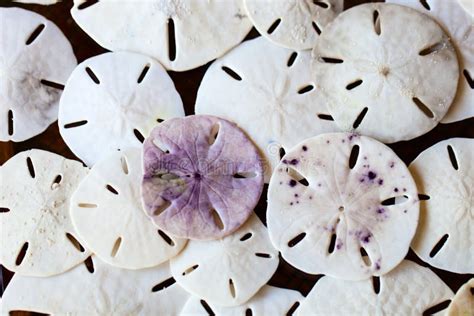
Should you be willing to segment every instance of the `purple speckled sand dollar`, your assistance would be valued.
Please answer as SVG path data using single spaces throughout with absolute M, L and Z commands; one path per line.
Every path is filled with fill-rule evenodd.
M 156 127 L 144 144 L 144 176 L 142 184 L 142 197 L 145 210 L 157 226 L 175 236 L 193 239 L 218 239 L 230 234 L 242 225 L 250 215 L 260 196 L 263 188 L 263 168 L 259 154 L 255 146 L 236 125 L 226 120 L 211 116 L 198 115 L 168 120 Z
M 372 138 L 346 133 L 329 133 L 306 139 L 287 153 L 275 170 L 270 181 L 268 195 L 267 221 L 270 237 L 273 244 L 281 253 L 285 260 L 306 273 L 328 275 L 336 278 L 348 280 L 363 280 L 375 275 L 380 276 L 390 271 L 402 261 L 406 254 L 417 227 L 419 214 L 419 201 L 414 180 L 405 164 L 390 148 Z

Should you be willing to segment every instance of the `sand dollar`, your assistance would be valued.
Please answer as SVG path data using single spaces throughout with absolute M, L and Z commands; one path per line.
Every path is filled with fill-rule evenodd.
M 442 269 L 458 273 L 474 273 L 474 169 L 472 164 L 474 160 L 474 140 L 465 138 L 452 138 L 438 143 L 423 152 L 411 163 L 409 167 L 418 186 L 421 201 L 420 224 L 412 244 L 412 248 L 425 262 Z
M 21 275 L 36 276 L 49 276 L 62 273 L 83 261 L 91 253 L 78 242 L 78 235 L 73 226 L 69 212 L 70 197 L 82 180 L 87 174 L 88 170 L 80 162 L 69 160 L 50 152 L 35 149 L 17 154 L 0 167 L 0 221 L 1 233 L 0 262 L 8 269 Z
M 222 55 L 231 48 L 241 42 L 250 30 L 252 25 L 246 14 L 242 0 L 210 1 L 160 0 L 137 1 L 133 0 L 120 1 L 110 0 L 93 1 L 75 0 L 71 12 L 72 16 L 81 28 L 103 47 L 113 51 L 133 51 L 154 57 L 167 69 L 177 71 L 183 71 L 198 67 Z
M 254 213 L 243 227 L 233 234 L 219 240 L 205 241 L 191 240 L 180 254 L 172 259 L 170 263 L 172 273 L 178 284 L 194 295 L 204 300 L 210 305 L 231 306 L 241 305 L 250 299 L 269 280 L 276 270 L 279 262 L 278 251 L 274 249 L 269 239 L 266 227 L 260 221 Z
M 453 295 L 449 287 L 432 271 L 413 262 L 405 260 L 392 271 L 385 275 L 371 280 L 357 281 L 350 281 L 340 280 L 329 277 L 324 277 L 318 281 L 299 308 L 297 315 L 301 316 L 310 315 L 386 315 L 421 315 L 438 305 L 445 305 Z M 432 315 L 429 311 L 426 315 Z
M 272 243 L 281 253 L 284 259 L 299 269 L 311 274 L 325 274 L 338 278 L 353 280 L 366 279 L 373 275 L 382 275 L 390 271 L 405 257 L 418 224 L 419 206 L 416 187 L 408 169 L 389 147 L 370 138 L 347 133 L 331 133 L 308 139 L 296 146 L 284 156 L 271 178 L 268 194 L 267 222 Z
M 454 45 L 457 49 L 460 68 L 462 72 L 456 97 L 448 112 L 441 121 L 443 123 L 449 123 L 462 120 L 474 116 L 474 29 L 473 22 L 474 2 L 471 0 L 453 0 L 449 1 L 441 0 L 426 0 L 422 1 L 402 0 L 388 0 L 388 2 L 405 5 L 411 7 L 432 17 L 446 29 Z
M 144 139 L 150 133 L 151 129 L 164 120 L 173 117 L 184 116 L 183 105 L 171 79 L 161 65 L 147 56 L 126 52 L 100 54 L 83 62 L 72 72 L 60 101 L 59 118 L 59 125 L 61 135 L 71 150 L 90 167 L 105 155 L 118 149 L 125 149 L 129 147 L 141 147 Z
M 71 199 L 71 214 L 74 226 L 84 242 L 98 257 L 109 264 L 123 268 L 132 269 L 141 269 L 158 265 L 177 254 L 184 246 L 186 241 L 169 235 L 153 225 L 142 209 L 140 195 L 140 185 L 142 176 L 141 157 L 141 149 L 130 149 L 110 154 L 96 164 L 79 186 Z
M 324 103 L 338 125 L 346 131 L 353 130 L 387 143 L 411 139 L 427 132 L 434 128 L 447 112 L 456 94 L 459 76 L 459 67 L 455 50 L 448 36 L 438 24 L 428 16 L 406 7 L 391 4 L 380 3 L 360 5 L 342 13 L 328 26 L 320 37 L 313 51 L 313 72 Z
M 59 99 L 66 80 L 76 65 L 76 60 L 71 46 L 65 36 L 55 24 L 38 14 L 19 8 L 0 8 L 0 36 L 1 40 L 0 51 L 0 71 L 2 84 L 0 86 L 0 114 L 1 118 L 0 131 L 0 141 L 13 141 L 18 142 L 26 140 L 43 132 L 52 123 L 57 119 Z
M 235 231 L 247 220 L 257 203 L 263 188 L 263 175 L 262 164 L 256 148 L 241 130 L 231 122 L 213 116 L 197 115 L 168 120 L 154 129 L 144 145 L 144 175 L 142 185 L 142 193 L 144 208 L 155 224 L 162 229 L 176 236 L 194 239 L 214 239 L 221 238 Z
M 196 113 L 215 115 L 233 121 L 246 132 L 256 144 L 265 159 L 265 182 L 269 181 L 272 171 L 281 158 L 281 154 L 306 138 L 327 132 L 337 131 L 338 129 L 321 100 L 310 72 L 310 53 L 305 51 L 299 52 L 276 46 L 264 38 L 258 38 L 243 43 L 221 58 L 215 61 L 208 69 L 199 88 L 196 103 Z
M 4 294 L 0 311 L 2 315 L 8 315 L 10 311 L 32 311 L 45 314 L 58 315 L 140 315 L 146 316 L 154 314 L 167 315 L 177 315 L 190 295 L 174 282 L 169 270 L 169 265 L 166 263 L 153 268 L 143 269 L 137 271 L 121 269 L 107 264 L 94 256 L 84 263 L 65 273 L 56 276 L 45 278 L 34 278 L 15 275 L 9 284 Z

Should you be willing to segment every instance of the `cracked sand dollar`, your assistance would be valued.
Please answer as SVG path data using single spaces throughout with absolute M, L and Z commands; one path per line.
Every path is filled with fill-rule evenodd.
M 324 274 L 343 279 L 354 280 L 366 279 L 373 275 L 382 275 L 388 272 L 401 262 L 407 253 L 418 223 L 419 203 L 415 184 L 406 166 L 389 147 L 370 138 L 346 133 L 330 133 L 305 140 L 286 154 L 272 176 L 269 187 L 268 196 L 267 222 L 271 240 L 285 260 L 302 271 L 313 274 Z
M 4 294 L 0 311 L 0 315 L 8 315 L 10 311 L 32 311 L 52 315 L 141 315 L 146 316 L 155 314 L 164 315 L 178 315 L 183 306 L 189 297 L 189 294 L 176 284 L 171 276 L 168 263 L 151 268 L 139 270 L 128 270 L 110 266 L 93 255 L 84 263 L 63 274 L 46 278 L 34 278 L 14 275 Z
M 0 116 L 2 117 L 0 127 L 0 141 L 13 141 L 18 142 L 26 140 L 41 133 L 57 119 L 59 99 L 65 82 L 76 65 L 76 60 L 71 46 L 64 35 L 55 24 L 38 14 L 18 8 L 0 8 L 0 70 L 2 83 L 0 87 Z
M 460 74 L 456 52 L 450 41 L 449 37 L 437 23 L 428 16 L 407 7 L 390 4 L 381 3 L 360 5 L 342 13 L 328 26 L 320 37 L 313 51 L 313 72 L 323 102 L 340 128 L 346 131 L 353 130 L 386 143 L 408 140 L 424 134 L 434 128 L 447 112 L 456 94 Z
M 268 39 L 278 45 L 289 48 L 299 50 L 312 49 L 325 26 L 331 22 L 339 13 L 343 11 L 343 0 L 245 0 L 245 5 L 250 18 L 259 32 Z
M 153 0 L 141 1 L 127 0 L 118 2 L 114 0 L 91 1 L 75 0 L 71 13 L 76 23 L 100 45 L 112 51 L 131 51 L 151 56 L 157 59 L 167 70 L 183 71 L 198 67 L 222 55 L 227 51 L 242 41 L 251 29 L 252 25 L 246 14 L 242 0 L 187 1 L 183 0 Z
M 386 275 L 371 280 L 355 281 L 338 280 L 327 276 L 319 280 L 302 303 L 297 312 L 297 316 L 316 315 L 410 315 L 432 315 L 447 304 L 453 295 L 451 289 L 431 270 L 405 259 L 400 265 Z
M 474 278 L 472 278 L 460 288 L 452 300 L 446 313 L 447 316 L 465 316 L 474 315 Z
M 249 217 L 257 203 L 263 189 L 263 170 L 259 153 L 253 144 L 239 128 L 229 121 L 212 116 L 197 115 L 167 120 L 155 128 L 144 144 L 144 174 L 142 184 L 142 197 L 145 210 L 158 227 L 176 236 L 193 239 L 218 239 L 230 234 L 239 228 Z
M 49 276 L 62 273 L 85 260 L 90 252 L 80 244 L 69 214 L 69 205 L 70 197 L 88 171 L 80 162 L 69 160 L 50 152 L 35 149 L 19 153 L 5 163 L 0 169 L 0 234 L 1 238 L 0 261 L 6 268 L 18 274 L 38 277 Z
M 206 301 L 195 296 L 191 296 L 186 303 L 181 312 L 181 316 L 194 316 L 201 315 L 205 316 L 210 315 L 222 316 L 257 315 L 292 315 L 304 299 L 304 297 L 297 291 L 265 285 L 250 300 L 243 304 L 233 307 L 225 307 L 208 304 Z
M 171 79 L 161 65 L 152 59 L 142 55 L 126 52 L 108 53 L 93 57 L 81 63 L 73 72 L 68 80 L 60 102 L 59 117 L 59 126 L 61 135 L 70 149 L 90 167 L 103 156 L 118 149 L 124 149 L 128 147 L 141 147 L 144 139 L 156 125 L 169 118 L 185 116 L 181 99 Z
M 155 227 L 143 211 L 140 196 L 140 185 L 142 176 L 141 157 L 141 150 L 133 148 L 125 151 L 115 152 L 101 160 L 90 170 L 89 174 L 81 183 L 71 198 L 71 213 L 73 224 L 84 243 L 100 258 L 106 263 L 123 268 L 132 269 L 141 269 L 158 265 L 176 255 L 184 246 L 186 241 L 172 236 Z
M 421 202 L 420 209 L 420 223 L 411 246 L 420 258 L 424 261 L 435 267 L 457 273 L 474 273 L 474 169 L 472 164 L 474 160 L 474 140 L 465 138 L 452 138 L 438 143 L 423 152 L 410 164 L 409 168 L 417 184 Z
M 257 293 L 261 287 L 265 285 L 275 272 L 279 262 L 278 251 L 274 249 L 269 239 L 266 227 L 260 221 L 256 215 L 252 214 L 246 224 L 233 234 L 219 240 L 207 241 L 190 240 L 184 250 L 177 256 L 171 259 L 170 264 L 172 274 L 178 284 L 194 295 L 206 301 L 209 305 L 228 306 L 242 305 Z
M 471 0 L 424 0 L 420 1 L 406 0 L 388 0 L 388 2 L 409 6 L 431 16 L 447 30 L 454 45 L 457 49 L 460 67 L 462 72 L 456 97 L 448 112 L 441 121 L 443 123 L 449 123 L 462 120 L 474 116 L 474 31 L 473 20 L 474 2 Z
M 233 121 L 247 133 L 255 143 L 265 159 L 265 182 L 269 181 L 272 171 L 279 161 L 282 153 L 304 139 L 323 133 L 337 131 L 338 129 L 319 98 L 320 92 L 315 90 L 315 84 L 311 78 L 310 67 L 310 52 L 297 52 L 274 45 L 264 38 L 258 38 L 243 43 L 223 57 L 215 61 L 208 69 L 199 88 L 196 103 L 196 114 L 211 114 Z

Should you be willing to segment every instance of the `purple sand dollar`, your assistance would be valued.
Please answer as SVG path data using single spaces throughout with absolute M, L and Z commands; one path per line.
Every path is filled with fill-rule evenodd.
M 142 185 L 142 196 L 144 209 L 158 227 L 178 237 L 203 240 L 221 238 L 235 231 L 247 220 L 257 203 L 263 188 L 263 166 L 257 149 L 246 135 L 234 123 L 212 116 L 197 115 L 167 120 L 156 127 L 144 144 L 144 173 Z

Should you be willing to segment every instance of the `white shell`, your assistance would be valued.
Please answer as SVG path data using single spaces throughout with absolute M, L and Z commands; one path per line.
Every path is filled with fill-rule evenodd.
M 195 296 L 191 296 L 184 306 L 180 314 L 182 316 L 196 316 L 200 315 L 204 316 L 208 316 L 209 312 L 205 309 L 209 307 L 216 316 L 235 316 L 248 315 L 250 309 L 252 315 L 258 316 L 271 315 L 290 315 L 288 311 L 294 311 L 295 307 L 297 308 L 304 298 L 299 292 L 292 290 L 265 285 L 260 289 L 258 293 L 245 303 L 241 305 L 233 307 L 226 307 L 211 305 Z
M 449 37 L 437 23 L 427 16 L 407 7 L 382 3 L 360 5 L 343 12 L 327 27 L 320 37 L 313 51 L 313 72 L 324 103 L 337 124 L 345 131 L 353 130 L 387 143 L 408 140 L 421 135 L 433 129 L 447 112 L 456 94 L 460 74 L 456 52 L 450 41 Z
M 71 46 L 59 28 L 52 22 L 33 12 L 17 8 L 0 8 L 0 72 L 1 76 L 0 95 L 0 141 L 13 141 L 18 142 L 26 140 L 43 132 L 52 123 L 57 119 L 59 99 L 61 94 L 61 88 L 76 65 L 76 60 Z M 51 87 L 51 83 L 55 84 L 57 88 Z
M 284 259 L 299 269 L 312 274 L 324 274 L 343 279 L 354 280 L 366 279 L 373 275 L 382 275 L 388 272 L 401 262 L 407 253 L 418 223 L 419 207 L 416 186 L 406 166 L 389 147 L 370 138 L 353 134 L 335 133 L 321 135 L 304 141 L 295 147 L 285 155 L 272 176 L 269 187 L 268 196 L 267 222 L 271 240 L 274 245 L 281 253 Z M 350 163 L 358 147 L 357 159 L 352 169 Z M 364 255 L 362 249 L 369 255 Z
M 409 166 L 418 187 L 419 193 L 429 196 L 428 200 L 421 201 L 420 224 L 412 244 L 412 248 L 422 260 L 438 268 L 458 273 L 474 273 L 474 203 L 473 199 L 474 191 L 474 140 L 465 138 L 454 138 L 440 142 L 421 153 Z M 454 155 L 453 160 L 450 159 L 450 155 Z M 435 245 L 442 246 L 439 250 Z
M 372 280 L 356 281 L 347 281 L 334 279 L 330 277 L 324 277 L 318 281 L 296 312 L 298 316 L 315 315 L 335 316 L 342 315 L 398 315 L 415 316 L 422 315 L 425 310 L 451 298 L 453 294 L 449 287 L 432 271 L 413 262 L 405 260 L 392 271 L 379 279 L 380 285 L 380 291 L 376 295 Z
M 8 269 L 20 275 L 37 276 L 49 276 L 61 273 L 82 262 L 91 253 L 78 244 L 78 236 L 72 224 L 69 212 L 69 205 L 70 197 L 82 179 L 86 176 L 88 171 L 80 162 L 69 160 L 50 152 L 35 149 L 19 153 L 5 163 L 0 169 L 0 241 L 0 262 Z M 19 255 L 23 247 L 27 247 L 23 260 Z
M 146 215 L 141 206 L 140 187 L 142 177 L 141 154 L 140 149 L 129 149 L 125 151 L 113 153 L 101 160 L 90 170 L 89 174 L 81 183 L 71 199 L 71 214 L 74 225 L 79 235 L 86 245 L 102 260 L 109 264 L 123 268 L 132 269 L 141 269 L 158 265 L 176 255 L 186 245 L 186 240 L 172 237 L 155 227 Z
M 184 250 L 177 256 L 171 259 L 170 265 L 173 276 L 182 287 L 192 294 L 205 300 L 211 305 L 232 306 L 241 305 L 247 301 L 269 280 L 276 270 L 279 262 L 278 253 L 272 246 L 266 229 L 254 213 L 245 224 L 234 233 L 219 240 L 206 241 L 190 240 Z
M 141 137 L 147 137 L 153 128 L 158 124 L 158 120 L 184 116 L 183 104 L 170 77 L 159 63 L 148 57 L 137 54 L 125 52 L 108 53 L 93 57 L 81 63 L 73 72 L 68 80 L 60 102 L 59 117 L 59 126 L 61 135 L 72 151 L 90 167 L 103 156 L 115 150 L 130 147 L 141 148 Z
M 63 274 L 46 278 L 34 278 L 15 275 L 9 284 L 4 294 L 0 311 L 0 315 L 8 315 L 8 311 L 32 311 L 55 315 L 140 315 L 147 316 L 155 314 L 164 315 L 178 315 L 189 296 L 179 285 L 173 284 L 167 262 L 157 267 L 135 271 L 116 268 L 105 263 L 92 256 L 93 270 L 83 264 Z
M 320 92 L 314 89 L 315 83 L 311 78 L 310 67 L 310 53 L 305 51 L 297 52 L 274 45 L 264 38 L 258 38 L 243 43 L 223 57 L 215 61 L 208 69 L 199 88 L 196 103 L 196 113 L 215 115 L 233 121 L 248 134 L 257 146 L 265 159 L 265 181 L 268 182 L 272 171 L 280 159 L 280 149 L 288 150 L 303 139 L 323 133 L 339 130 L 333 121 L 322 119 L 317 116 L 329 114 L 319 97 Z M 237 74 L 242 80 L 235 79 L 230 73 L 229 69 Z M 307 87 L 310 90 L 303 93 L 298 92 Z
M 82 28 L 100 45 L 112 51 L 130 51 L 140 53 L 154 57 L 167 69 L 177 71 L 183 71 L 198 67 L 222 55 L 234 46 L 241 42 L 250 30 L 252 25 L 246 14 L 242 0 L 214 0 L 198 1 L 176 0 L 125 0 L 121 1 L 111 0 L 102 0 L 91 6 L 81 9 L 84 4 L 85 0 L 74 0 L 74 6 L 70 11 L 77 24 Z M 175 57 L 170 53 L 171 49 L 168 37 L 172 38 L 174 32 Z
M 57 3 L 62 0 L 13 0 L 14 2 L 23 3 L 31 3 L 45 5 L 51 5 Z
M 451 303 L 446 313 L 446 316 L 465 316 L 474 315 L 474 296 L 473 292 L 474 284 L 474 278 L 472 278 L 467 282 L 458 290 Z
M 343 9 L 343 0 L 323 0 L 319 1 L 309 0 L 245 0 L 245 5 L 250 18 L 259 32 L 268 39 L 278 45 L 293 49 L 301 50 L 313 48 L 321 32 Z
M 427 0 L 429 11 L 420 1 L 406 0 L 386 0 L 389 2 L 409 6 L 431 16 L 447 30 L 454 45 L 457 49 L 460 67 L 461 76 L 456 97 L 448 112 L 441 121 L 443 123 L 449 123 L 462 120 L 474 116 L 474 28 L 473 24 L 474 0 Z

